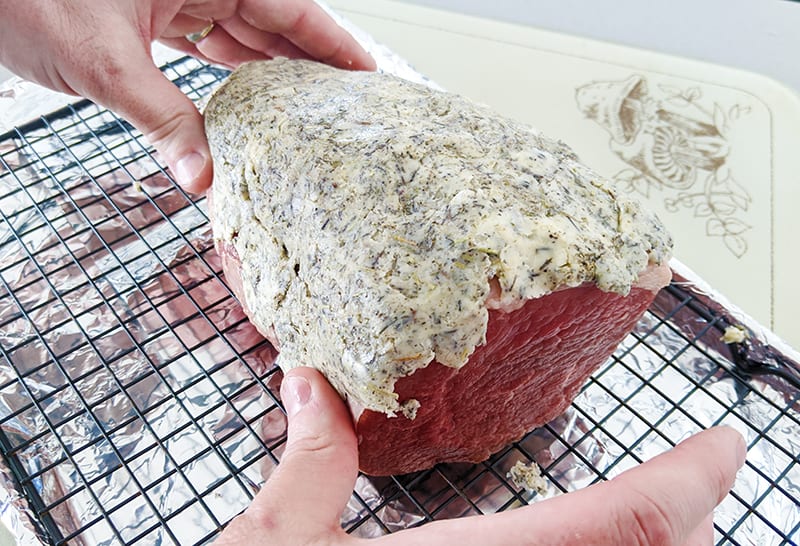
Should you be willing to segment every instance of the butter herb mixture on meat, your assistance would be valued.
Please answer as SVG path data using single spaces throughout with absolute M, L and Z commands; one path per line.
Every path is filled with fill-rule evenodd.
M 456 95 L 433 90 L 385 74 L 342 71 L 309 61 L 277 60 L 244 64 L 211 98 L 204 114 L 214 160 L 213 215 L 216 242 L 233 246 L 240 259 L 245 304 L 261 332 L 274 328 L 284 368 L 308 365 L 320 369 L 343 395 L 366 408 L 391 414 L 400 411 L 394 381 L 433 361 L 459 368 L 485 338 L 491 277 L 501 288 L 499 307 L 511 307 L 561 288 L 595 282 L 601 289 L 626 294 L 648 263 L 659 263 L 669 257 L 671 242 L 658 220 L 635 202 L 617 194 L 614 186 L 581 164 L 566 146 Z

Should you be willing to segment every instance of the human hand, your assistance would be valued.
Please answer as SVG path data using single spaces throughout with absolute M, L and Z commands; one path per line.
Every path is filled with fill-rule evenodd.
M 312 0 L 117 0 L 101 2 L 94 0 L 25 0 L 0 0 L 0 62 L 19 75 L 54 90 L 84 96 L 115 111 L 136 126 L 157 149 L 181 185 L 190 192 L 200 193 L 209 187 L 212 179 L 212 165 L 201 116 L 190 100 L 157 69 L 150 55 L 151 42 L 158 40 L 209 61 L 233 68 L 246 61 L 277 56 L 314 58 L 342 68 L 375 69 L 374 60 Z M 184 36 L 203 29 L 215 20 L 213 30 L 197 44 L 190 43 Z
M 745 443 L 734 429 L 719 427 L 699 433 L 671 450 L 609 481 L 525 507 L 501 513 L 436 522 L 376 539 L 376 544 L 394 545 L 423 544 L 432 546 L 457 544 L 506 545 L 647 545 L 670 546 L 713 544 L 712 511 L 728 492 L 745 457 Z M 367 541 L 347 535 L 340 526 L 340 516 L 349 498 L 357 475 L 357 443 L 349 410 L 319 373 L 308 367 L 288 371 L 280 390 L 289 417 L 288 442 L 281 463 L 245 512 L 233 520 L 215 542 L 216 546 L 247 544 L 338 545 L 358 545 Z

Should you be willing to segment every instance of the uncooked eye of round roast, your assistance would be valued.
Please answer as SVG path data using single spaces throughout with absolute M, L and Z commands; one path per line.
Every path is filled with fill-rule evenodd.
M 228 282 L 255 326 L 279 347 L 281 367 L 310 366 L 318 368 L 349 403 L 356 421 L 362 471 L 373 474 L 405 473 L 445 461 L 476 461 L 564 411 L 590 373 L 608 357 L 669 279 L 670 237 L 655 217 L 579 161 L 567 146 L 454 94 L 437 91 L 386 74 L 344 71 L 309 61 L 275 60 L 243 64 L 211 98 L 204 112 L 215 172 L 209 203 L 216 244 Z

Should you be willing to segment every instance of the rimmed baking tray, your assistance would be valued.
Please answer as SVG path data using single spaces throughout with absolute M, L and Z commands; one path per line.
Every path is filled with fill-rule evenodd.
M 225 284 L 213 245 L 203 197 L 195 200 L 181 191 L 139 132 L 109 112 L 84 100 L 0 136 L 0 445 L 5 508 L 12 508 L 21 544 L 199 544 L 208 542 L 246 505 L 280 459 L 285 443 L 285 420 L 278 396 L 280 372 L 270 365 L 275 351 L 252 328 Z M 716 513 L 716 541 L 720 544 L 794 544 L 800 532 L 800 395 L 797 362 L 757 340 L 728 345 L 719 340 L 734 318 L 690 282 L 676 278 L 606 364 L 595 373 L 569 411 L 481 464 L 442 465 L 422 473 L 378 479 L 360 476 L 342 523 L 347 532 L 372 537 L 434 520 L 510 509 L 607 479 L 671 447 L 694 432 L 719 423 L 731 424 L 747 436 L 749 456 L 734 488 Z M 192 98 L 200 101 L 227 73 L 185 57 L 165 66 L 165 73 Z M 521 489 L 508 479 L 507 472 L 518 461 L 539 463 L 549 486 L 543 495 Z

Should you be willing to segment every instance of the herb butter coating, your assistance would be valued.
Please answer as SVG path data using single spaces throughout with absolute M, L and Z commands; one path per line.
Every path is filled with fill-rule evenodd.
M 485 339 L 491 278 L 496 278 L 502 290 L 496 306 L 509 308 L 557 289 L 592 282 L 603 290 L 626 294 L 648 263 L 660 263 L 669 257 L 671 240 L 657 219 L 581 163 L 566 146 L 455 94 L 441 92 L 384 74 L 342 71 L 315 62 L 279 60 L 248 63 L 237 69 L 209 101 L 204 115 L 214 163 L 213 208 L 215 238 L 234 247 L 240 258 L 245 303 L 253 321 L 263 332 L 273 328 L 281 349 L 281 367 L 312 366 L 322 371 L 342 395 L 366 408 L 391 414 L 403 411 L 394 392 L 394 381 L 433 361 L 459 368 Z

